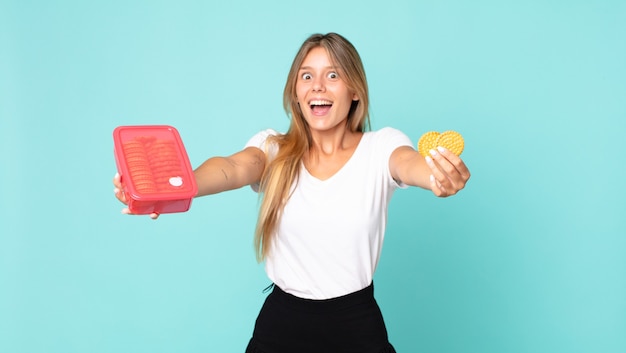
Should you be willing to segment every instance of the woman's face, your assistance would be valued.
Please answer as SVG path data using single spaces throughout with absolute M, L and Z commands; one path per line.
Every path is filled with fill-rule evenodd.
M 299 70 L 296 85 L 296 92 L 299 105 L 306 120 L 312 131 L 327 131 L 337 127 L 346 120 L 353 100 L 358 100 L 356 93 L 348 87 L 342 78 L 339 68 L 334 66 L 324 47 L 315 47 L 307 54 Z

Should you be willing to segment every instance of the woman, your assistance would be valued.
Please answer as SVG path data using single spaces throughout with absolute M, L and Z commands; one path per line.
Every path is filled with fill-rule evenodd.
M 413 149 L 410 139 L 400 131 L 390 128 L 369 132 L 368 91 L 365 73 L 358 53 L 349 41 L 335 33 L 312 35 L 303 43 L 292 64 L 284 91 L 284 108 L 292 118 L 288 133 L 280 134 L 272 130 L 261 131 L 252 138 L 243 150 L 228 157 L 211 157 L 194 171 L 201 196 L 251 185 L 262 197 L 255 238 L 258 259 L 265 262 L 266 271 L 274 286 L 260 312 L 246 352 L 270 353 L 275 352 L 369 352 L 373 353 L 396 352 L 389 341 L 381 312 L 374 298 L 372 280 L 382 248 L 389 200 L 395 189 L 416 186 L 430 190 L 438 197 L 452 196 L 465 186 L 470 174 L 462 159 L 443 148 L 431 152 L 432 157 L 423 157 Z M 117 198 L 126 204 L 119 176 L 114 177 Z

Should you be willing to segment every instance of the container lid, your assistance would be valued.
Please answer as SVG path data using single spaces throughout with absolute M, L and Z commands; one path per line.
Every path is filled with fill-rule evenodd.
M 142 201 L 160 201 L 186 199 L 193 198 L 197 193 L 197 185 L 189 159 L 178 131 L 174 127 L 167 125 L 138 125 L 134 126 L 120 126 L 114 129 L 114 151 L 117 167 L 122 179 L 125 191 L 132 199 Z

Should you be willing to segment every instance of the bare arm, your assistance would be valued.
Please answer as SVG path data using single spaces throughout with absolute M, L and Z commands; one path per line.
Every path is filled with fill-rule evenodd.
M 430 156 L 425 158 L 412 148 L 407 146 L 403 146 L 398 148 L 392 153 L 389 164 L 391 175 L 395 180 L 406 184 L 431 190 L 436 196 L 445 197 L 453 195 L 464 188 L 470 176 L 470 172 L 464 163 L 460 158 L 444 148 L 436 151 Z
M 259 182 L 266 163 L 266 158 L 264 152 L 255 147 L 249 147 L 228 157 L 214 157 L 207 160 L 196 169 L 194 173 L 198 187 L 197 197 L 234 189 Z M 124 204 L 128 204 L 128 200 L 125 193 L 124 194 L 120 175 L 116 174 L 113 179 L 113 183 L 115 187 L 114 191 L 116 198 Z M 122 209 L 123 213 L 130 214 L 130 210 L 127 207 Z M 159 215 L 154 213 L 149 216 L 153 219 L 157 219 Z
M 214 157 L 207 160 L 198 167 L 194 172 L 198 188 L 198 194 L 195 196 L 204 196 L 238 188 L 259 182 L 265 166 L 266 160 L 265 154 L 259 149 L 255 147 L 249 147 L 228 157 Z

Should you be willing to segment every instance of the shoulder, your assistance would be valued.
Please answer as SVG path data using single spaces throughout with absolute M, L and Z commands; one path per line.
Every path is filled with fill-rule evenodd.
M 251 137 L 246 144 L 246 147 L 257 147 L 261 148 L 266 142 L 268 138 L 267 137 L 281 135 L 276 130 L 272 129 L 266 129 L 258 132 Z
M 245 146 L 246 147 L 256 147 L 264 151 L 271 147 L 268 144 L 268 139 L 272 136 L 278 136 L 282 134 L 273 129 L 266 129 L 258 132 L 249 139 Z
M 255 147 L 261 150 L 265 153 L 268 158 L 272 159 L 276 154 L 278 150 L 278 145 L 269 138 L 273 136 L 278 136 L 282 135 L 282 134 L 273 129 L 266 129 L 260 131 L 251 137 L 246 144 L 244 148 Z
M 383 165 L 387 165 L 390 158 L 394 151 L 402 147 L 408 146 L 412 148 L 413 145 L 410 139 L 406 134 L 399 130 L 391 127 L 385 127 L 378 130 L 366 132 L 364 138 L 363 149 L 366 150 L 372 160 L 379 160 Z
M 412 146 L 411 139 L 403 132 L 395 128 L 391 127 L 384 127 L 378 130 L 372 131 L 365 133 L 370 136 L 372 142 L 378 145 L 388 145 L 391 147 Z

